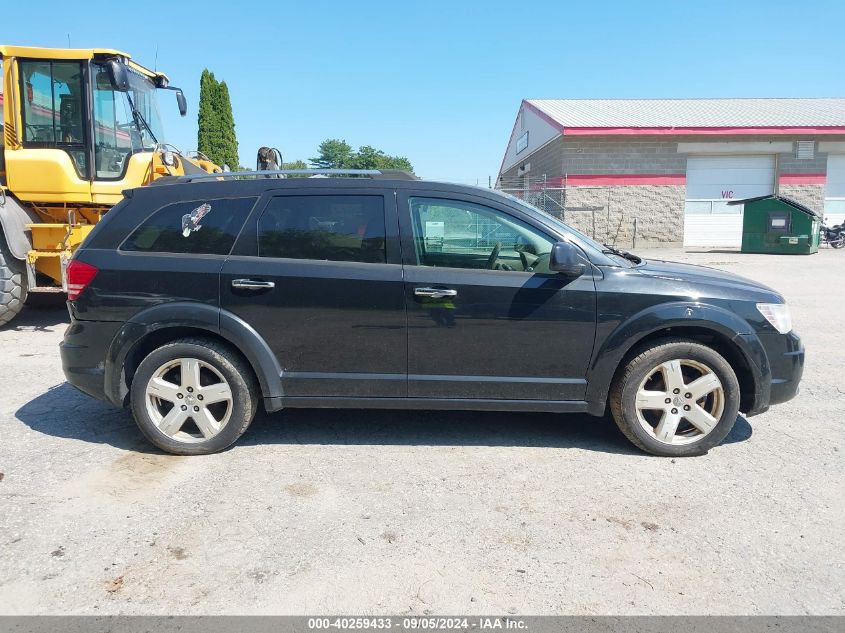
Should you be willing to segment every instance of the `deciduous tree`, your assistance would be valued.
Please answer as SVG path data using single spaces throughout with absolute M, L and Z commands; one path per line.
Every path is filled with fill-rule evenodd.
M 351 147 L 345 140 L 335 139 L 327 139 L 320 144 L 318 156 L 309 160 L 316 168 L 337 169 L 398 169 L 413 172 L 413 167 L 408 158 L 401 156 L 391 156 L 376 148 L 368 145 L 362 146 L 354 152 Z

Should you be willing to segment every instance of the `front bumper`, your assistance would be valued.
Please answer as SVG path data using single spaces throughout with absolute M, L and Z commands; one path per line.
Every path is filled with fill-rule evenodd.
M 121 323 L 117 322 L 83 321 L 72 320 L 65 333 L 64 338 L 60 345 L 60 352 L 64 374 L 69 383 L 84 393 L 102 400 L 108 400 L 105 389 L 105 362 L 109 346 Z
M 792 331 L 785 335 L 770 336 L 775 340 L 769 341 L 761 337 L 769 355 L 772 377 L 769 405 L 780 404 L 793 398 L 798 394 L 800 381 L 802 377 L 805 358 L 805 350 L 799 336 Z
M 753 404 L 746 413 L 748 417 L 766 412 L 770 406 L 785 402 L 793 398 L 798 394 L 800 381 L 802 377 L 805 358 L 805 350 L 799 336 L 793 331 L 783 335 L 773 331 L 761 333 L 755 336 L 759 342 L 759 355 L 754 360 L 756 389 Z M 755 335 L 743 335 L 748 340 Z

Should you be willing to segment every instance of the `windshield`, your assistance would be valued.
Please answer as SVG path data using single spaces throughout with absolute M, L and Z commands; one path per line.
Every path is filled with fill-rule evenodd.
M 94 114 L 96 175 L 98 179 L 117 179 L 123 176 L 129 156 L 137 152 L 153 149 L 157 143 L 164 143 L 163 128 L 158 105 L 156 88 L 151 80 L 129 68 L 130 89 L 127 93 L 113 91 L 109 73 L 104 65 L 93 64 L 94 78 Z

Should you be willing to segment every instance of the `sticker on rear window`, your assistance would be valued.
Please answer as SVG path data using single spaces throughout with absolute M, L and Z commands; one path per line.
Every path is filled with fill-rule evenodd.
M 187 237 L 193 232 L 199 231 L 202 227 L 200 223 L 203 218 L 211 211 L 211 206 L 209 203 L 205 203 L 188 213 L 182 216 L 182 231 L 183 237 Z

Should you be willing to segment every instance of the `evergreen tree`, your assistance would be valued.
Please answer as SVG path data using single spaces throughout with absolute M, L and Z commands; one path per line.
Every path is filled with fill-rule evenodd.
M 200 84 L 200 95 L 198 111 L 198 134 L 197 149 L 217 164 L 221 164 L 219 151 L 222 138 L 219 121 L 214 104 L 217 83 L 213 74 L 208 69 L 204 69 L 201 75 Z
M 204 69 L 201 76 L 200 85 L 200 99 L 198 115 L 198 150 L 206 155 L 215 163 L 221 166 L 225 164 L 235 171 L 240 163 L 238 157 L 238 146 L 229 92 L 226 83 L 217 81 L 212 73 L 208 69 Z
M 236 170 L 240 164 L 238 154 L 238 144 L 235 129 L 235 125 L 228 87 L 225 81 L 217 83 L 217 98 L 218 114 L 220 118 L 222 142 L 221 153 L 221 158 L 224 164 L 228 165 L 231 169 Z

